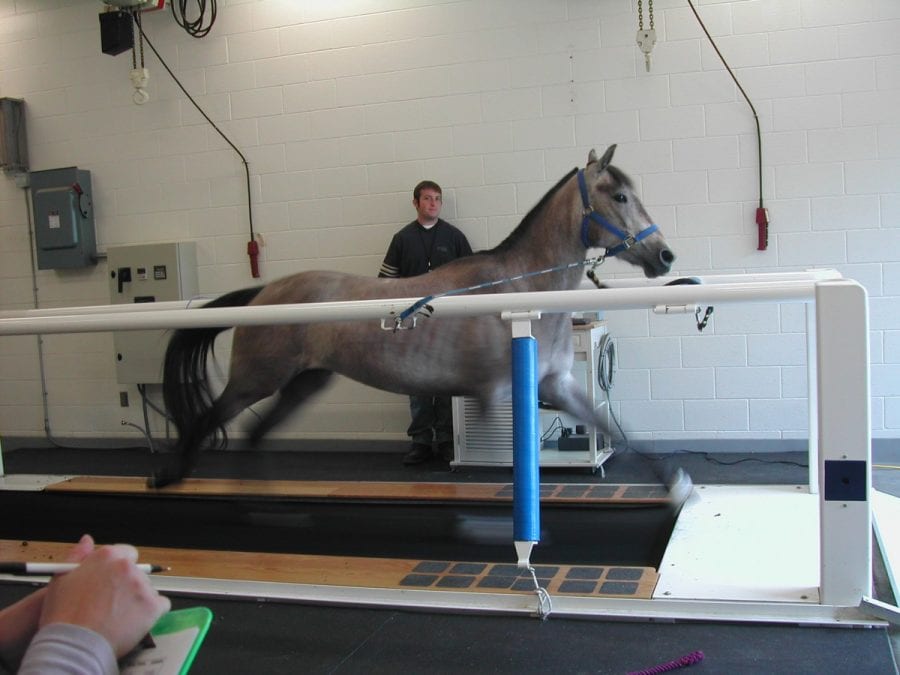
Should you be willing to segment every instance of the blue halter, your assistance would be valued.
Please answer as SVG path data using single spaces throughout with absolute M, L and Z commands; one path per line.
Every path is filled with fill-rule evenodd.
M 658 225 L 652 224 L 635 235 L 631 235 L 614 225 L 594 210 L 590 203 L 583 169 L 579 169 L 577 176 L 583 205 L 583 219 L 581 225 L 581 240 L 586 249 L 593 247 L 588 237 L 589 221 L 593 221 L 622 240 L 620 244 L 606 250 L 605 257 L 614 257 L 658 230 Z

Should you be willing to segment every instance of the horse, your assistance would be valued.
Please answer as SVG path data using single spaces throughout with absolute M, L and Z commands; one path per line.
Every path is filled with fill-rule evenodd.
M 249 431 L 250 447 L 256 447 L 266 434 L 325 387 L 335 372 L 382 390 L 409 395 L 469 396 L 477 399 L 483 411 L 511 395 L 511 345 L 509 325 L 498 316 L 436 317 L 419 321 L 414 329 L 389 331 L 376 322 L 359 321 L 235 327 L 228 378 L 223 391 L 216 398 L 207 377 L 207 359 L 217 335 L 229 327 L 178 329 L 169 340 L 163 365 L 163 398 L 176 430 L 175 461 L 155 471 L 147 485 L 159 488 L 181 480 L 194 470 L 202 444 L 225 433 L 225 424 L 251 405 L 275 394 L 274 401 Z M 592 148 L 585 167 L 572 169 L 537 203 L 514 230 L 496 247 L 447 263 L 426 274 L 407 278 L 373 278 L 329 271 L 307 271 L 281 278 L 263 286 L 232 291 L 206 304 L 206 308 L 432 296 L 464 289 L 471 293 L 569 290 L 580 286 L 589 249 L 606 249 L 606 253 L 638 267 L 650 278 L 668 273 L 676 257 L 640 202 L 629 176 L 610 164 L 616 145 L 611 145 L 599 159 Z M 531 326 L 538 345 L 538 400 L 599 429 L 606 426 L 571 373 L 574 357 L 570 313 L 546 313 Z

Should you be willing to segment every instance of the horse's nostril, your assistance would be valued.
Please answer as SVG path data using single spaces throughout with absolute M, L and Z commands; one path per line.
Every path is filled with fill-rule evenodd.
M 671 266 L 675 259 L 675 255 L 668 249 L 664 249 L 660 251 L 659 255 L 660 263 L 661 261 L 664 265 Z

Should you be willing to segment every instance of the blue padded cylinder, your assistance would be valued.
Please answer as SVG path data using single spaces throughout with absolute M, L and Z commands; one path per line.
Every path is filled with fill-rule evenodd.
M 532 337 L 518 337 L 512 339 L 512 391 L 513 413 L 513 501 L 514 541 L 540 541 L 540 497 L 537 386 L 537 341 Z

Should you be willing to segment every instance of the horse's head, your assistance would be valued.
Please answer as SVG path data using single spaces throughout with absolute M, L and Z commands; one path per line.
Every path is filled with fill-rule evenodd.
M 653 224 L 634 190 L 630 179 L 618 169 L 610 165 L 616 146 L 612 144 L 599 160 L 594 150 L 590 151 L 587 166 L 578 172 L 578 179 L 583 211 L 581 230 L 582 242 L 586 248 L 604 247 L 607 251 L 607 256 L 614 256 L 642 268 L 647 277 L 656 277 L 669 272 L 675 257 L 657 226 Z

